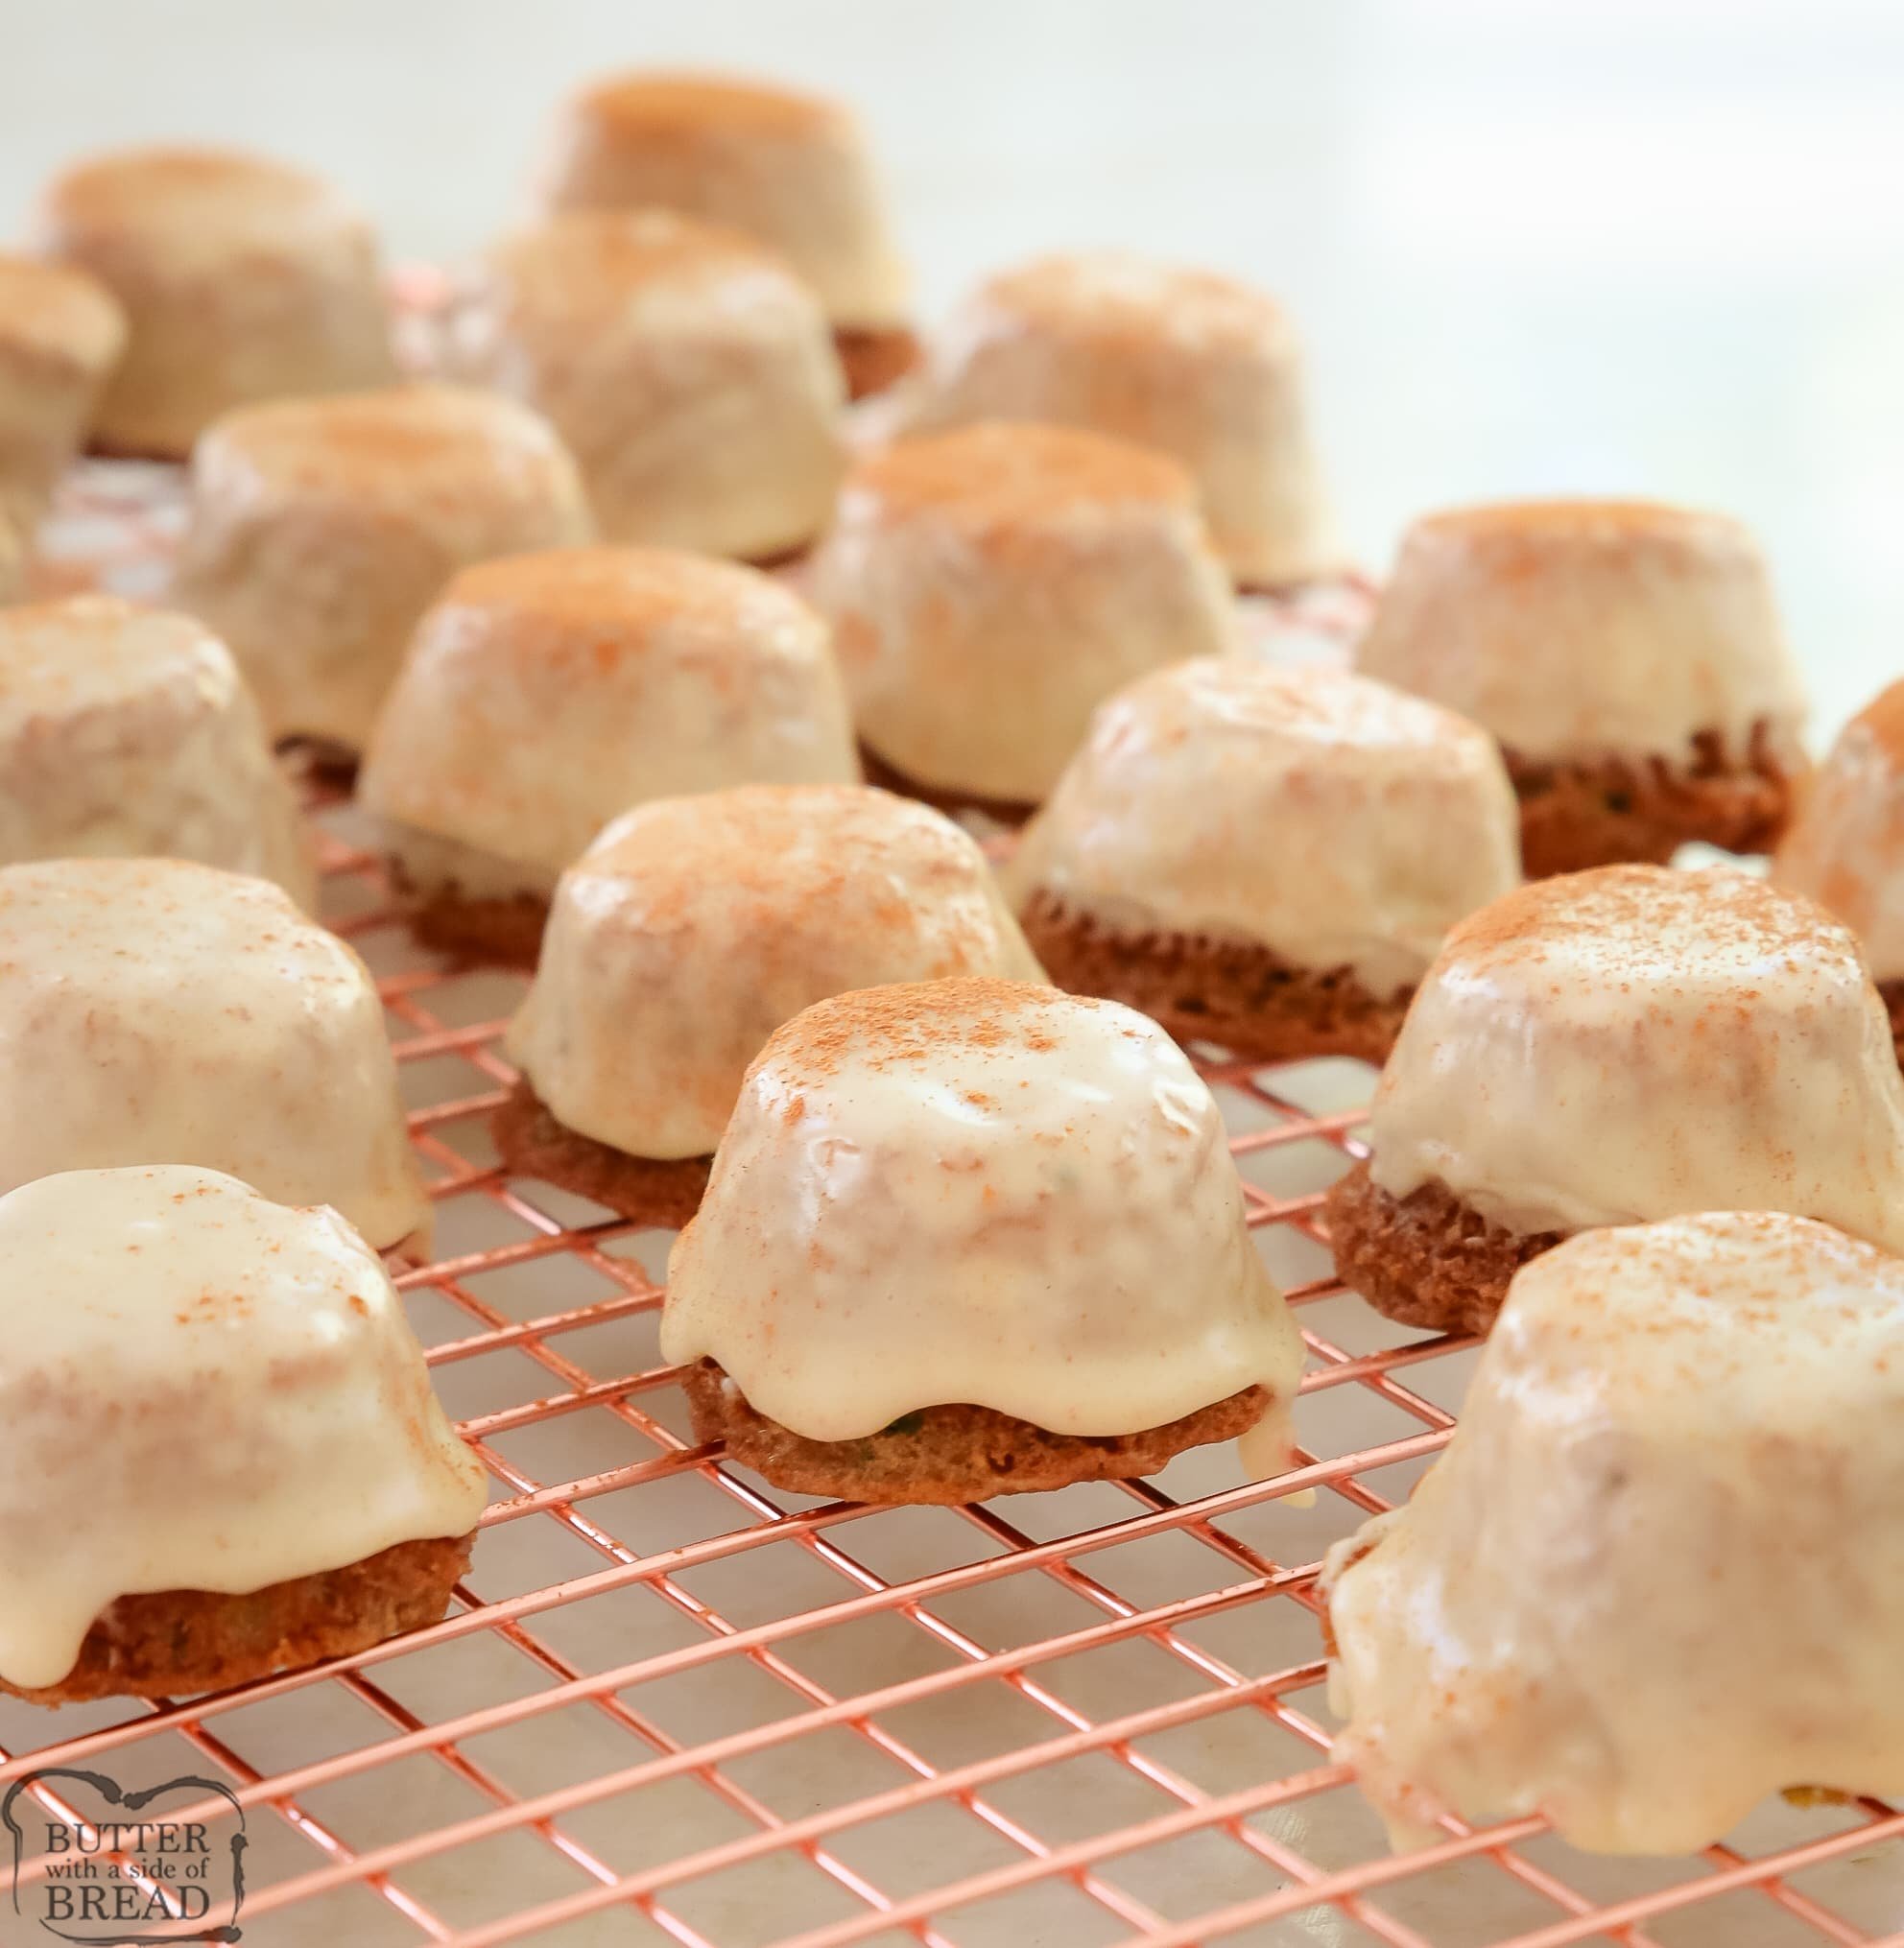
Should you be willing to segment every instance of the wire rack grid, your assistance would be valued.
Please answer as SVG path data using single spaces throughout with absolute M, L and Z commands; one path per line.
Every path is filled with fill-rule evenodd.
M 654 1335 L 668 1240 L 497 1169 L 485 1126 L 512 1077 L 497 1043 L 521 978 L 443 964 L 411 944 L 351 807 L 314 790 L 329 918 L 376 973 L 438 1220 L 438 1259 L 398 1274 L 440 1390 L 495 1484 L 469 1575 L 444 1623 L 330 1665 L 193 1701 L 0 1709 L 0 1787 L 56 1766 L 100 1770 L 129 1790 L 189 1773 L 229 1789 L 167 1802 L 168 1818 L 246 1823 L 245 1938 L 270 1948 L 676 1942 L 686 1948 L 991 1948 L 1383 1943 L 1392 1948 L 1553 1948 L 1583 1940 L 1650 1948 L 1904 1948 L 1904 1816 L 1881 1803 L 1767 1807 L 1726 1842 L 1691 1861 L 1616 1862 L 1572 1853 L 1530 1818 L 1393 1857 L 1330 1746 L 1314 1578 L 1326 1544 L 1402 1497 L 1448 1437 L 1474 1355 L 1468 1342 L 1392 1328 L 1332 1282 L 1317 1212 L 1324 1186 L 1355 1153 L 1370 1073 L 1346 1061 L 1255 1069 L 1201 1050 L 1198 1065 L 1223 1104 L 1259 1247 L 1298 1310 L 1310 1359 L 1297 1413 L 1305 1464 L 1275 1483 L 1243 1484 L 1228 1449 L 1197 1450 L 1155 1478 L 944 1510 L 869 1509 L 782 1495 L 697 1444 Z M 67 569 L 118 529 L 113 569 L 163 556 L 165 524 L 132 535 L 152 482 L 89 473 L 68 496 Z M 0 1942 L 40 1940 L 30 1893 L 56 1861 L 28 1847 L 0 1896 Z M 1258 615 L 1305 654 L 1350 601 Z M 49 1815 L 86 1826 L 86 1805 L 53 1781 L 29 1789 Z

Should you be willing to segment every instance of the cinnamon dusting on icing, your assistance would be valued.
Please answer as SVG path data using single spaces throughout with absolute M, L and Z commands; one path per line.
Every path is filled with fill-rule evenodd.
M 872 450 L 856 461 L 845 491 L 868 495 L 889 518 L 929 510 L 950 515 L 976 534 L 1019 527 L 1061 533 L 1063 523 L 1102 505 L 1149 500 L 1172 508 L 1195 505 L 1196 486 L 1185 470 L 1162 454 L 1075 428 L 1008 423 L 984 423 L 940 434 L 914 436 Z

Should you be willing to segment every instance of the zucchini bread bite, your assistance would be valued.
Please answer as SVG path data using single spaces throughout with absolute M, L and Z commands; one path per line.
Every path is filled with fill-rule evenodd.
M 1513 795 L 1491 738 L 1450 713 L 1364 678 L 1321 668 L 1277 669 L 1237 656 L 1188 660 L 1133 684 L 1097 711 L 1089 736 L 1001 873 L 1038 957 L 1059 986 L 1121 1000 L 1147 1012 L 1180 1038 L 1209 1039 L 1239 1055 L 1273 1060 L 1335 1054 L 1379 1062 L 1391 1047 L 1415 987 L 1453 924 L 1518 884 L 1518 824 Z
M 1891 1018 L 1894 1043 L 1904 1060 L 1904 682 L 1892 684 L 1846 725 L 1814 779 L 1772 864 L 1773 882 L 1817 900 L 1850 927 L 1859 938 Z
M 1784 828 L 1808 764 L 1800 739 L 1807 705 L 1776 611 L 1765 562 L 1749 531 L 1728 516 L 1643 502 L 1578 500 L 1487 505 L 1430 515 L 1412 526 L 1356 657 L 1357 669 L 1460 712 L 1497 737 L 1521 801 L 1523 860 L 1529 878 L 1628 861 L 1665 863 L 1681 843 L 1698 840 L 1743 854 L 1770 850 Z
M 915 361 L 917 344 L 907 324 L 908 273 L 894 247 L 883 190 L 862 129 L 852 111 L 840 102 L 732 76 L 639 70 L 598 79 L 563 105 L 542 173 L 540 198 L 549 210 L 677 211 L 746 233 L 776 253 L 813 293 L 828 322 L 854 398 L 887 386 Z
M 98 594 L 0 609 L 0 863 L 76 856 L 172 856 L 272 879 L 309 912 L 317 901 L 314 855 L 291 784 L 273 757 L 255 703 L 226 647 L 193 619 Z
M 750 1070 L 700 1212 L 674 1246 L 660 1336 L 664 1357 L 682 1366 L 696 1433 L 783 1489 L 878 1502 L 952 1503 L 1153 1472 L 1186 1447 L 1236 1436 L 1250 1472 L 1270 1476 L 1289 1465 L 1288 1412 L 1303 1362 L 1300 1337 L 1246 1228 L 1242 1192 L 1215 1100 L 1154 1023 L 1118 1005 L 999 979 L 964 979 L 864 990 L 819 1003 L 777 1031 Z
M 464 280 L 443 353 L 446 375 L 511 394 L 546 416 L 576 457 L 604 540 L 676 547 L 764 562 L 804 548 L 828 520 L 845 458 L 838 425 L 845 389 L 818 300 L 779 259 L 743 234 L 653 209 L 564 214 L 505 239 Z
M 390 1248 L 427 1227 L 430 1210 L 408 1137 L 381 1002 L 365 963 L 341 938 L 306 918 L 277 886 L 175 859 L 70 859 L 0 868 L 0 1192 L 54 1173 L 168 1161 L 229 1172 L 282 1203 L 333 1205 L 377 1248 Z
M 482 564 L 459 574 L 421 621 L 397 681 L 379 717 L 359 781 L 359 799 L 374 816 L 417 937 L 443 950 L 534 965 L 556 880 L 613 818 L 641 802 L 748 783 L 856 784 L 860 775 L 847 706 L 823 620 L 783 583 L 750 568 L 668 549 L 552 550 Z
M 316 739 L 353 752 L 362 748 L 418 619 L 459 569 L 490 558 L 592 541 L 593 522 L 574 462 L 545 420 L 510 400 L 471 389 L 420 383 L 324 398 L 276 400 L 222 416 L 193 450 L 189 516 L 169 598 L 205 622 L 229 647 L 257 696 L 273 736 Z
M 83 444 L 98 395 L 126 344 L 126 316 L 108 290 L 92 276 L 72 268 L 0 250 L 0 519 L 10 515 L 30 534 L 48 506 L 60 478 Z
M 92 420 L 93 441 L 110 452 L 182 459 L 206 425 L 225 412 L 276 398 L 338 392 L 387 382 L 395 372 L 375 234 L 366 219 L 335 187 L 293 165 L 241 151 L 160 145 L 120 150 L 85 158 L 60 175 L 45 191 L 38 217 L 47 253 L 100 279 L 123 307 L 129 332 Z
M 0 1368 L 0 1689 L 47 1705 L 115 1695 L 162 1696 L 220 1689 L 369 1646 L 440 1618 L 465 1565 L 486 1493 L 482 1467 L 444 1417 L 400 1300 L 377 1257 L 333 1209 L 290 1209 L 212 1170 L 159 1166 L 48 1176 L 0 1198 L 0 1284 L 5 1291 L 6 1358 Z
M 1904 1695 L 1895 1661 L 1904 1631 L 1904 1261 L 1798 1216 L 1729 1212 L 1582 1234 L 1518 1272 L 1450 1442 L 1403 1508 L 1379 1516 L 1331 1552 L 1323 1580 L 1332 1633 L 1331 1704 L 1346 1724 L 1334 1745 L 1404 1845 L 1449 1815 L 1478 1826 L 1539 1812 L 1578 1847 L 1616 1853 L 1689 1853 L 1719 1840 L 1765 1794 L 1793 1787 L 1892 1797 L 1904 1790 Z
M 775 1029 L 814 1002 L 851 988 L 964 974 L 1044 979 L 999 894 L 979 845 L 940 813 L 867 786 L 761 786 L 642 805 L 612 824 L 561 879 L 536 977 L 506 1037 L 521 1079 L 492 1123 L 499 1153 L 512 1171 L 554 1182 L 640 1222 L 678 1226 L 692 1215 L 707 1180 L 709 1159 L 742 1087 L 747 1068 Z
M 1048 255 L 995 274 L 971 296 L 929 345 L 920 371 L 906 389 L 910 424 L 917 430 L 984 421 L 1026 420 L 1083 428 L 1168 454 L 1191 474 L 1217 551 L 1236 583 L 1257 587 L 1286 586 L 1342 568 L 1311 443 L 1300 344 L 1291 320 L 1269 296 L 1214 272 L 1163 263 L 1126 251 L 1097 250 Z
M 1015 821 L 1046 796 L 1085 733 L 1094 707 L 1134 678 L 1185 656 L 1226 652 L 1236 647 L 1233 601 L 1208 539 L 1190 475 L 1163 455 L 1076 429 L 1003 423 L 899 441 L 861 457 L 848 476 L 833 527 L 812 560 L 810 588 L 833 626 L 839 656 L 873 779 L 949 808 L 972 807 Z
M 1518 1267 L 1573 1232 L 1715 1209 L 1780 1210 L 1818 1218 L 1887 1248 L 1904 1251 L 1904 1094 L 1885 1011 L 1851 933 L 1810 901 L 1731 868 L 1690 871 L 1627 865 L 1530 884 L 1457 926 L 1418 989 L 1373 1100 L 1368 1157 L 1332 1186 L 1324 1209 L 1339 1276 L 1392 1318 L 1438 1330 L 1486 1330 Z

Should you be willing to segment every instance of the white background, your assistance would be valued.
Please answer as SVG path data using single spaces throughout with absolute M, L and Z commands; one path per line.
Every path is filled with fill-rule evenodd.
M 1904 665 L 1904 12 L 1896 0 L 0 0 L 0 235 L 25 233 L 36 182 L 72 153 L 130 138 L 198 135 L 271 147 L 333 174 L 380 215 L 396 256 L 442 256 L 469 249 L 513 217 L 550 105 L 571 82 L 606 66 L 654 60 L 724 64 L 837 89 L 862 106 L 887 165 L 928 319 L 985 269 L 1046 246 L 1116 241 L 1233 269 L 1281 294 L 1308 330 L 1325 456 L 1349 540 L 1376 567 L 1410 512 L 1442 501 L 1542 490 L 1640 491 L 1734 509 L 1765 535 L 1826 729 Z

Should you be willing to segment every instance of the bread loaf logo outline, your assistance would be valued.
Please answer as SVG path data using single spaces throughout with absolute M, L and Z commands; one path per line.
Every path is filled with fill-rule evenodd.
M 245 1895 L 243 1858 L 247 1842 L 243 1806 L 226 1785 L 200 1775 L 183 1775 L 130 1792 L 103 1773 L 51 1767 L 22 1774 L 0 1800 L 0 1817 L 12 1840 L 12 1903 L 14 1913 L 32 1915 L 45 1934 L 79 1948 L 158 1948 L 182 1941 L 234 1943 L 243 1938 L 237 1920 Z M 45 1818 L 45 1854 L 51 1858 L 43 1875 L 24 1891 L 19 1879 L 27 1841 L 16 1805 L 22 1794 L 59 1779 L 89 1787 L 106 1805 L 136 1817 L 167 1794 L 194 1789 L 227 1801 L 237 1821 L 223 1861 L 205 1821 L 155 1818 L 94 1819 L 49 1813 Z

